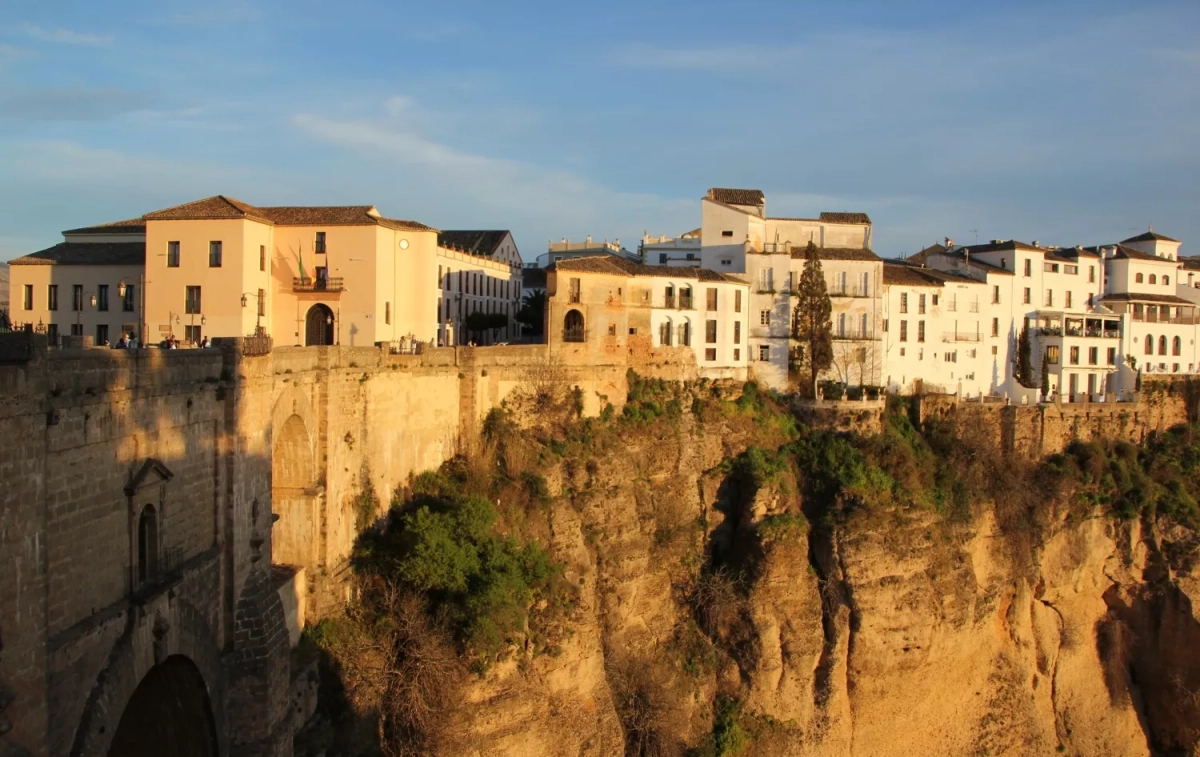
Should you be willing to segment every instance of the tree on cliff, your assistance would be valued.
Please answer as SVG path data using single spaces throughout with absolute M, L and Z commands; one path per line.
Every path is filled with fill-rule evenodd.
M 807 373 L 808 385 L 813 397 L 816 397 L 818 377 L 821 371 L 829 368 L 833 360 L 832 329 L 831 317 L 832 307 L 816 245 L 810 241 L 805 252 L 805 264 L 796 288 L 797 301 L 792 316 L 792 339 L 799 343 L 798 358 L 798 370 Z
M 517 311 L 514 317 L 517 323 L 521 324 L 525 335 L 535 337 L 543 336 L 544 330 L 546 293 L 545 289 L 535 289 L 524 293 L 521 306 Z
M 1031 349 L 1030 336 L 1026 325 L 1021 331 L 1018 337 L 1016 354 L 1014 358 L 1014 379 L 1022 386 L 1029 388 L 1036 386 L 1031 362 Z
M 1050 375 L 1047 357 L 1043 355 L 1041 366 L 1041 393 L 1044 398 L 1048 400 L 1050 392 Z

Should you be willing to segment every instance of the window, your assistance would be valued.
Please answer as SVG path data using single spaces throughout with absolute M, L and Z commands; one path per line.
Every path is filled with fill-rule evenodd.
M 951 363 L 957 363 L 957 351 L 952 352 L 948 351 L 944 353 L 944 362 Z
M 925 342 L 925 320 L 918 321 L 918 325 L 917 342 Z
M 1080 350 L 1078 346 L 1072 346 L 1069 350 L 1069 360 L 1071 365 L 1078 365 L 1080 358 Z
M 1059 273 L 1059 265 L 1056 263 L 1044 262 L 1044 272 L 1055 273 Z
M 670 346 L 672 339 L 672 325 L 668 320 L 660 324 L 659 342 L 661 346 Z
M 717 310 L 717 289 L 711 287 L 706 290 L 706 310 L 710 312 Z
M 1066 274 L 1076 275 L 1078 272 L 1078 265 L 1065 265 L 1064 270 Z
M 194 325 L 184 325 L 184 338 L 186 342 L 193 344 L 199 344 L 201 340 L 201 326 L 192 324 Z
M 733 358 L 735 362 L 740 361 L 740 349 L 736 348 L 733 351 Z
M 1031 288 L 1027 287 L 1023 289 L 1023 304 L 1031 304 Z
M 1167 355 L 1167 338 L 1164 334 L 1159 337 L 1159 355 Z
M 1029 278 L 1032 274 L 1032 259 L 1027 257 L 1024 261 L 1024 276 Z
M 719 261 L 721 265 L 726 266 L 732 265 L 732 259 L 728 258 L 723 258 Z M 689 260 L 693 259 L 693 255 L 689 253 L 688 258 Z
M 616 324 L 609 324 L 608 329 L 608 335 L 615 337 L 616 335 Z
M 314 253 L 319 254 L 324 254 L 326 251 L 326 232 L 320 231 L 316 233 L 314 248 Z
M 1144 277 L 1142 273 L 1137 273 L 1135 276 L 1135 283 L 1144 283 Z
M 1172 356 L 1181 356 L 1181 338 L 1177 336 L 1173 338 L 1172 347 Z
M 266 272 L 266 258 L 265 245 L 260 245 L 260 254 L 259 259 L 260 271 Z M 439 282 L 440 280 L 440 274 L 439 276 Z
M 868 314 L 862 313 L 860 320 L 860 336 L 865 338 L 869 336 L 868 327 Z
M 899 355 L 904 358 L 906 351 L 904 347 L 901 347 L 899 351 Z
M 1099 357 L 1099 347 L 1090 347 L 1088 353 L 1088 361 L 1089 365 L 1097 365 Z
M 992 319 L 991 336 L 995 337 L 999 335 L 999 318 L 995 317 Z
M 638 332 L 636 327 L 630 327 L 628 330 L 628 334 L 631 335 L 636 335 Z
M 190 314 L 199 314 L 201 311 L 201 286 L 187 286 L 185 296 L 185 313 Z
M 668 260 L 668 253 L 659 253 L 659 265 L 665 265 Z
M 1088 279 L 1089 283 L 1095 283 L 1095 266 L 1089 266 L 1088 272 L 1089 270 Z
M 1049 307 L 1049 306 L 1053 306 L 1053 294 L 1052 290 L 1047 289 L 1045 293 L 1045 305 Z
M 881 325 L 883 334 L 888 332 L 888 323 L 889 323 L 888 319 L 883 319 Z
M 937 307 L 939 303 L 939 295 L 935 293 L 931 298 L 932 302 L 932 306 Z
M 865 297 L 870 296 L 870 275 L 867 271 L 861 274 L 860 289 L 859 295 Z
M 83 336 L 83 328 L 82 324 L 75 323 L 77 324 L 71 324 L 71 336 Z
M 908 313 L 908 294 L 903 291 L 900 295 L 900 313 Z
M 1064 307 L 1068 309 L 1072 307 L 1073 301 L 1072 293 L 1068 290 L 1065 294 Z
M 1170 280 L 1169 276 L 1164 275 L 1162 281 L 1163 285 L 1165 286 L 1170 284 Z
M 1000 304 L 1000 285 L 993 285 L 992 296 L 992 304 Z
M 767 345 L 760 345 L 758 349 L 759 361 L 766 362 L 770 361 L 770 347 Z
M 1156 284 L 1157 282 L 1157 278 L 1155 274 L 1150 274 L 1148 283 L 1152 285 Z
M 209 260 L 209 267 L 222 267 L 222 241 L 210 241 Z
M 923 293 L 918 295 L 918 314 L 926 314 L 926 295 Z
M 1046 348 L 1046 357 L 1047 363 L 1055 365 L 1059 364 L 1060 354 L 1060 347 L 1052 345 Z
M 705 361 L 716 361 L 716 348 L 706 348 L 705 353 Z
M 733 236 L 733 231 L 731 230 L 724 230 L 721 232 L 721 236 L 724 237 L 728 238 Z
M 47 333 L 48 343 L 52 346 L 58 346 L 58 325 L 52 323 L 47 325 Z
M 735 290 L 734 307 L 734 312 L 738 313 L 742 312 L 742 294 L 741 290 Z
M 900 323 L 899 342 L 907 342 L 907 320 L 901 320 Z
M 133 312 L 135 308 L 135 285 L 126 285 L 125 292 L 122 303 L 122 310 L 125 312 Z
M 1116 365 L 1116 348 L 1110 346 L 1107 350 L 1107 365 Z
M 48 293 L 47 306 L 49 311 L 56 311 L 58 308 L 58 285 L 52 284 L 48 286 Z
M 167 245 L 167 267 L 179 267 L 180 263 L 180 241 L 169 241 Z
M 1145 339 L 1145 355 L 1154 355 L 1154 339 L 1152 335 L 1147 335 Z
M 73 295 L 72 310 L 76 312 L 83 310 L 83 285 L 73 285 Z
M 770 325 L 770 310 L 761 310 L 760 313 L 760 325 Z
M 109 307 L 109 297 L 108 299 L 109 287 L 107 284 L 102 284 L 97 286 L 97 309 L 100 311 L 108 311 Z
M 707 320 L 706 325 L 705 342 L 711 344 L 716 343 L 717 339 L 717 320 Z
M 690 322 L 685 322 L 679 325 L 679 341 L 682 346 L 690 346 Z
M 261 288 L 257 290 L 258 294 L 257 301 L 257 315 L 261 317 L 266 315 L 265 308 L 265 291 Z
M 733 344 L 741 344 L 741 321 L 734 321 Z
M 145 505 L 139 517 L 137 537 L 138 551 L 138 559 L 137 572 L 139 583 L 144 583 L 156 577 L 158 572 L 158 534 L 156 512 L 152 505 Z
M 24 285 L 23 300 L 23 310 L 33 310 L 33 285 L 29 284 Z
M 994 345 L 991 348 L 991 354 L 993 355 L 997 355 L 998 353 L 998 346 Z
M 108 342 L 109 329 L 107 324 L 98 324 L 96 327 L 95 342 L 95 346 L 105 346 Z
M 390 301 L 385 301 L 385 324 L 391 324 L 391 305 Z

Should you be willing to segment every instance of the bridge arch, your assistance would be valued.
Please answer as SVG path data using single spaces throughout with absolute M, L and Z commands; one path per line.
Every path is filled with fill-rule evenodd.
M 313 568 L 320 564 L 321 544 L 321 525 L 323 497 L 321 465 L 322 456 L 316 417 L 309 400 L 299 388 L 290 385 L 278 398 L 272 413 L 271 510 L 280 517 L 271 529 L 271 562 Z
M 202 674 L 190 659 L 182 655 L 172 655 L 152 667 L 137 686 L 125 707 L 108 750 L 109 757 L 154 757 L 167 754 L 183 757 L 218 757 L 219 750 L 211 700 Z

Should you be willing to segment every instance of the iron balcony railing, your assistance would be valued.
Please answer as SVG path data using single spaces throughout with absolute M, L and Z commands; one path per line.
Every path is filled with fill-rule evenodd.
M 871 341 L 877 338 L 875 334 L 872 330 L 858 330 L 846 329 L 848 330 L 834 332 L 832 338 L 839 341 Z
M 675 306 L 675 297 L 674 293 L 665 294 L 664 305 L 665 308 L 673 309 Z
M 578 291 L 570 291 L 569 294 L 569 303 L 574 304 L 580 303 L 581 299 L 581 293 Z
M 829 297 L 852 298 L 868 298 L 873 296 L 869 287 L 853 286 L 831 286 L 828 291 Z
M 980 342 L 982 339 L 982 334 L 979 332 L 963 332 L 953 331 L 951 332 L 943 332 L 942 337 L 942 342 Z
M 564 328 L 563 333 L 563 341 L 581 343 L 585 341 L 585 330 L 582 328 Z
M 293 292 L 317 292 L 321 291 L 334 292 L 339 292 L 343 291 L 343 279 L 339 277 L 330 278 L 293 277 Z
M 159 550 L 147 566 L 127 565 L 128 594 L 133 596 L 153 594 L 157 588 L 169 583 L 178 576 L 184 562 L 184 555 L 182 549 L 175 547 Z
M 679 299 L 679 309 L 684 310 L 688 310 L 693 309 L 693 298 L 690 291 L 686 291 L 684 292 L 680 292 Z
M 1148 313 L 1140 314 L 1135 311 L 1132 315 L 1132 320 L 1141 322 L 1194 325 L 1200 323 L 1200 316 L 1191 315 L 1173 316 L 1163 316 L 1157 313 Z

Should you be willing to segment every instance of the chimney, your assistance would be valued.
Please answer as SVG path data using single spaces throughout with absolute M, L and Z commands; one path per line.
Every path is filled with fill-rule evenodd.
M 592 237 L 589 233 L 586 237 L 586 242 L 590 247 L 590 245 L 592 241 Z

